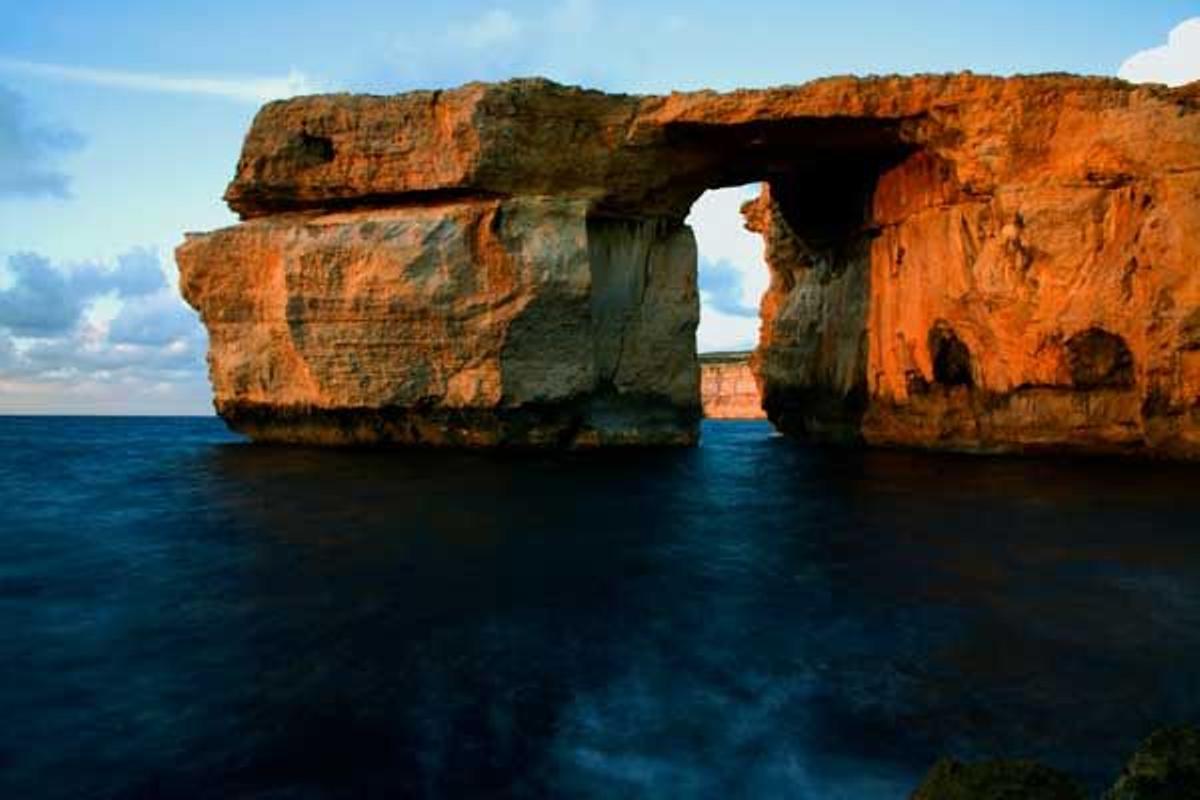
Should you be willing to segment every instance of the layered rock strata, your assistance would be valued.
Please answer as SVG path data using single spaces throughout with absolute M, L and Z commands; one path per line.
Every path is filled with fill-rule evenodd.
M 699 310 L 694 277 L 695 245 L 689 229 L 656 221 L 588 220 L 586 204 L 575 199 L 527 198 L 469 200 L 416 207 L 296 212 L 260 218 L 188 241 L 179 249 L 185 295 L 200 307 L 210 336 L 210 367 L 218 412 L 235 428 L 257 440 L 319 444 L 587 445 L 622 443 L 687 443 L 694 438 L 698 377 L 692 340 Z
M 747 420 L 764 419 L 766 415 L 762 407 L 762 399 L 755 376 L 750 366 L 751 352 L 718 352 L 699 355 L 702 412 L 706 419 Z
M 534 444 L 685 443 L 694 441 L 701 403 L 693 333 L 698 316 L 694 241 L 682 219 L 706 188 L 762 181 L 762 195 L 745 209 L 748 227 L 764 235 L 771 285 L 762 303 L 762 336 L 753 361 L 769 418 L 786 433 L 816 439 L 989 451 L 1055 449 L 1200 457 L 1200 83 L 1178 89 L 1058 75 L 1004 79 L 964 75 L 831 79 L 780 89 L 642 97 L 602 94 L 531 79 L 388 97 L 330 95 L 272 103 L 259 111 L 225 198 L 245 221 L 229 229 L 190 237 L 178 250 L 182 289 L 210 331 L 210 368 L 217 409 L 232 426 L 260 439 L 330 443 Z

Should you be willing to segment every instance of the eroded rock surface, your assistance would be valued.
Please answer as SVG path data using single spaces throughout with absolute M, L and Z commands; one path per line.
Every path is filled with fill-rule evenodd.
M 189 240 L 178 250 L 183 293 L 201 309 L 210 337 L 210 370 L 218 412 L 234 427 L 258 440 L 334 444 L 581 445 L 627 443 L 687 443 L 694 438 L 698 376 L 692 339 L 699 312 L 694 278 L 695 246 L 689 229 L 653 221 L 588 220 L 584 202 L 551 198 L 464 201 L 433 206 L 294 213 L 266 217 Z
M 682 220 L 704 189 L 762 180 L 763 194 L 745 208 L 748 227 L 763 234 L 771 277 L 754 364 L 768 415 L 784 432 L 817 439 L 990 451 L 1066 449 L 1200 457 L 1200 83 L 1178 89 L 1058 75 L 1003 79 L 965 75 L 831 79 L 776 89 L 647 97 L 608 95 L 529 80 L 387 97 L 331 95 L 271 103 L 256 118 L 226 198 L 245 220 L 233 228 L 188 238 L 178 251 L 183 291 L 211 331 L 210 364 L 218 410 L 233 426 L 258 438 L 291 441 L 574 445 L 694 441 L 701 404 L 693 334 L 698 314 L 694 241 Z
M 712 419 L 741 420 L 765 419 L 766 415 L 762 407 L 762 398 L 750 362 L 751 353 L 745 352 L 705 353 L 699 356 L 702 408 L 704 417 Z

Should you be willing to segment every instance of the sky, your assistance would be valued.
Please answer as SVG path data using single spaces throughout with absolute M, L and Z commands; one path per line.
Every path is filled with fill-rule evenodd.
M 211 413 L 203 327 L 178 295 L 172 252 L 186 231 L 214 229 L 236 221 L 220 200 L 254 112 L 267 99 L 323 91 L 396 92 L 531 75 L 613 91 L 652 92 L 797 83 L 831 74 L 907 73 L 962 70 L 999 74 L 1063 71 L 1177 84 L 1200 78 L 1200 2 L 1136 0 L 1042 2 L 841 0 L 837 2 L 692 0 L 573 0 L 490 2 L 267 1 L 58 0 L 42 3 L 6 1 L 0 13 L 0 413 Z M 701 350 L 750 348 L 757 337 L 757 305 L 768 280 L 758 237 L 741 229 L 738 208 L 754 186 L 706 193 L 691 212 L 700 252 Z

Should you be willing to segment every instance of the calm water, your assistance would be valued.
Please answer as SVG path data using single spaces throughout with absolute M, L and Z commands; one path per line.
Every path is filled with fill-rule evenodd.
M 901 798 L 938 754 L 1033 756 L 1067 769 L 1096 786 L 1107 783 L 1137 740 L 1158 724 L 1200 718 L 1200 506 L 1197 469 L 1114 462 L 1016 461 L 809 449 L 771 435 L 766 424 L 711 423 L 693 451 L 567 455 L 365 452 L 262 449 L 241 444 L 214 419 L 4 418 L 0 420 L 0 797 L 732 797 Z

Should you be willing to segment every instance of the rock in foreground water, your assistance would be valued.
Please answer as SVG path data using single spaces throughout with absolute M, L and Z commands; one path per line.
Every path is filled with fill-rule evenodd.
M 1105 796 L 1105 800 L 1200 800 L 1200 731 L 1193 727 L 1182 726 L 1163 729 L 1154 733 L 1142 744 L 1131 758 L 1113 787 Z
M 1085 800 L 1085 794 L 1075 782 L 1057 771 L 1033 762 L 1017 760 L 1000 760 L 966 763 L 944 758 L 933 767 L 920 786 L 911 796 L 911 800 Z

